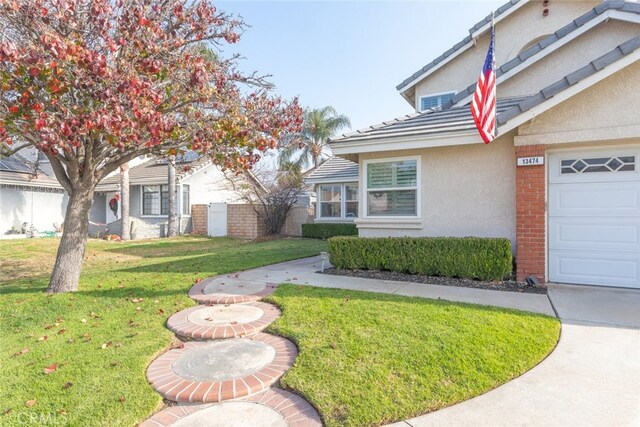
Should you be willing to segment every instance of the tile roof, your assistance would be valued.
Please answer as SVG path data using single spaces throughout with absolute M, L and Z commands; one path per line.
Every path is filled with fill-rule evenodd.
M 396 87 L 398 91 L 403 89 L 416 79 L 433 68 L 472 41 L 472 35 L 481 28 L 491 22 L 491 15 L 489 15 L 469 29 L 469 34 L 467 36 L 441 55 L 415 72 Z M 509 1 L 497 9 L 494 16 L 497 18 L 518 3 L 526 0 L 509 0 Z
M 448 134 L 476 129 L 468 105 L 461 106 L 457 105 L 445 110 L 429 110 L 389 122 L 367 128 L 333 139 L 331 143 L 353 142 L 389 138 L 430 135 L 435 134 Z M 567 75 L 558 81 L 544 88 L 537 93 L 525 96 L 499 99 L 497 103 L 497 120 L 498 128 L 519 115 L 533 108 L 639 49 L 640 49 L 640 35 L 625 42 L 606 54 L 592 61 L 583 67 Z
M 640 49 L 640 35 L 639 35 L 620 45 L 606 54 L 592 61 L 585 66 L 567 75 L 558 81 L 544 88 L 539 92 L 530 96 L 503 112 L 497 115 L 497 120 L 498 126 L 502 125 L 510 120 L 531 109 L 598 72 L 628 55 Z
M 436 109 L 426 111 L 422 113 L 418 113 L 378 125 L 356 131 L 331 140 L 331 143 L 351 142 L 387 138 L 391 138 L 407 136 L 443 134 L 468 131 L 476 128 L 468 106 L 451 108 L 443 111 Z M 527 97 L 502 98 L 497 101 L 497 110 L 499 114 L 517 105 Z
M 339 180 L 345 182 L 354 181 L 358 181 L 358 164 L 354 162 L 336 156 L 331 157 L 310 173 L 305 178 L 305 182 L 309 184 L 313 184 L 332 181 L 334 182 Z
M 151 160 L 129 169 L 129 177 L 130 185 L 140 185 L 163 184 L 168 182 L 168 169 L 166 160 L 162 159 L 149 159 Z M 176 179 L 179 181 L 194 172 L 208 165 L 211 162 L 207 159 L 194 160 L 191 156 L 183 162 L 176 164 Z M 102 180 L 98 185 L 96 191 L 105 191 L 116 190 L 120 183 L 120 177 L 117 173 Z M 186 165 L 190 168 L 185 169 Z
M 35 164 L 19 154 L 14 154 L 5 158 L 0 158 L 0 185 L 10 185 L 31 187 L 54 188 L 62 190 L 62 186 L 60 185 L 55 177 L 49 175 L 40 169 L 35 174 Z
M 526 62 L 532 57 L 553 45 L 567 36 L 578 30 L 585 25 L 604 13 L 609 10 L 615 10 L 628 13 L 640 15 L 640 3 L 631 3 L 623 1 L 605 1 L 560 29 L 532 46 L 501 66 L 495 71 L 498 78 L 509 71 Z M 447 109 L 465 99 L 473 94 L 477 84 L 474 82 L 465 89 L 457 93 L 450 101 L 443 105 L 443 109 Z

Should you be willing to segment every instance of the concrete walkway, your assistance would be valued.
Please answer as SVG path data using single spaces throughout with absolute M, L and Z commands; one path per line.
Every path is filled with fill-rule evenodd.
M 436 285 L 428 285 L 416 283 L 337 276 L 317 273 L 321 267 L 321 257 L 313 257 L 268 266 L 238 273 L 234 278 L 243 280 L 267 283 L 282 283 L 286 282 L 312 285 L 318 287 L 326 287 L 395 294 L 400 295 L 481 304 L 510 308 L 556 316 L 547 295 L 521 293 Z M 329 266 L 328 262 L 325 267 Z
M 265 267 L 240 273 L 240 278 L 275 283 L 285 282 L 422 297 L 491 305 L 555 315 L 550 299 L 555 307 L 562 322 L 561 338 L 555 351 L 536 367 L 518 378 L 485 394 L 445 409 L 394 424 L 403 427 L 442 426 L 623 426 L 640 427 L 640 291 L 620 289 L 570 285 L 550 285 L 549 296 L 410 283 L 345 277 L 317 274 L 321 264 L 319 256 Z

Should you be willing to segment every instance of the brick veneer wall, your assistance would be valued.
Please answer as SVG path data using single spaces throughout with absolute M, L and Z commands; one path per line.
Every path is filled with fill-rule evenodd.
M 546 220 L 545 197 L 546 188 L 545 169 L 544 164 L 535 166 L 522 166 L 516 167 L 516 250 L 517 276 L 518 280 L 523 280 L 529 276 L 533 276 L 542 282 L 546 281 L 545 267 L 546 263 Z M 515 146 L 516 157 L 545 156 L 545 145 L 531 145 L 529 146 Z
M 207 221 L 208 209 L 208 205 L 204 204 L 195 204 L 191 206 L 192 228 L 192 233 L 198 235 L 208 235 L 208 225 Z
M 229 204 L 227 207 L 227 236 L 248 239 L 254 239 L 266 235 L 264 224 L 259 220 L 251 205 L 245 204 Z

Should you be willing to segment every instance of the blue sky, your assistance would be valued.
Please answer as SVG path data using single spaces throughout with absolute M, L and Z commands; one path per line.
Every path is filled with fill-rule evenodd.
M 477 1 L 222 1 L 216 3 L 217 7 L 227 12 L 241 15 L 250 26 L 238 44 L 225 50 L 225 54 L 240 53 L 245 57 L 240 64 L 241 70 L 272 74 L 277 93 L 287 97 L 299 96 L 302 104 L 311 107 L 330 105 L 349 117 L 355 130 L 412 112 L 412 107 L 394 90 L 397 84 L 466 36 L 470 27 L 506 1 Z

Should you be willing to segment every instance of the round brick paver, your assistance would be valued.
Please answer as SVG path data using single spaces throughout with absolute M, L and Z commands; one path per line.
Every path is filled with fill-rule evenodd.
M 252 339 L 244 338 L 231 340 L 204 342 L 186 342 L 182 348 L 173 349 L 163 354 L 150 364 L 147 370 L 147 378 L 153 388 L 165 398 L 177 402 L 217 402 L 250 395 L 265 390 L 273 384 L 292 366 L 297 355 L 297 350 L 294 344 L 283 338 L 258 332 Z
M 232 401 L 212 404 L 176 406 L 164 409 L 140 425 L 143 427 L 165 427 L 172 426 L 177 427 L 206 425 L 212 427 L 268 426 L 273 427 L 279 426 L 300 427 L 318 427 L 322 425 L 320 418 L 316 410 L 307 402 L 299 396 L 283 390 L 271 389 L 249 397 Z
M 228 305 L 222 304 L 207 306 L 199 305 L 179 312 L 170 317 L 167 323 L 168 328 L 178 335 L 183 337 L 201 340 L 212 339 L 222 339 L 249 336 L 259 332 L 280 316 L 280 310 L 273 305 L 260 302 L 245 303 Z
M 246 280 L 234 277 L 224 276 L 205 279 L 193 286 L 188 293 L 191 298 L 202 304 L 233 304 L 257 301 L 270 294 L 275 290 L 276 284 Z

